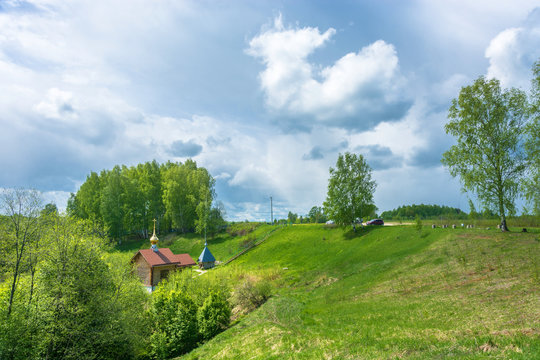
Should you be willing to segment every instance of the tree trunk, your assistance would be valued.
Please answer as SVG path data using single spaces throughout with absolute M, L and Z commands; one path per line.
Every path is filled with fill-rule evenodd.
M 500 229 L 504 232 L 508 231 L 508 228 L 506 222 L 506 218 L 505 214 L 504 209 L 502 198 L 500 198 L 499 201 L 499 211 L 501 219 Z
M 11 313 L 12 309 L 12 305 L 15 291 L 16 291 L 17 279 L 18 279 L 19 271 L 20 258 L 17 258 L 16 263 L 15 270 L 13 276 L 13 280 L 9 299 L 7 315 L 9 317 Z
M 31 266 L 31 281 L 29 299 L 28 304 L 30 307 L 32 299 L 34 290 L 34 282 L 35 278 L 36 266 L 34 265 L 35 266 Z

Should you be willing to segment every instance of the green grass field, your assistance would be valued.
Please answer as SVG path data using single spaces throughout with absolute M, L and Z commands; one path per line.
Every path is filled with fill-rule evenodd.
M 278 229 L 262 244 L 228 265 L 212 271 L 234 274 L 245 273 L 268 278 L 275 287 L 273 297 L 257 310 L 241 319 L 232 327 L 184 357 L 188 359 L 396 359 L 475 359 L 492 358 L 515 359 L 540 359 L 540 242 L 538 233 L 501 233 L 495 230 L 463 229 L 433 229 L 426 227 L 420 232 L 409 226 L 371 228 L 356 234 L 346 230 L 315 225 L 301 225 Z M 227 240 L 215 245 L 215 253 L 228 255 Z

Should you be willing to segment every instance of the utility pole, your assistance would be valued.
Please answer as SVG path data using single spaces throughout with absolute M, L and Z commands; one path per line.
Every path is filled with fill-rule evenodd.
M 270 196 L 271 204 L 271 225 L 273 225 L 273 201 L 272 196 Z

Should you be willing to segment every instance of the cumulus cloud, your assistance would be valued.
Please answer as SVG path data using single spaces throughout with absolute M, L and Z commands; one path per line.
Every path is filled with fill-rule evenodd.
M 487 77 L 499 79 L 503 87 L 519 87 L 525 90 L 530 89 L 531 72 L 532 64 L 540 59 L 540 8 L 536 8 L 529 15 L 523 26 L 505 29 L 492 39 L 484 54 L 489 60 L 490 65 L 487 71 Z
M 185 142 L 181 140 L 177 140 L 172 143 L 169 150 L 170 154 L 177 157 L 192 157 L 196 156 L 201 153 L 203 149 L 202 145 L 195 143 L 193 139 L 189 139 L 191 140 Z
M 398 57 L 394 46 L 381 40 L 365 46 L 357 52 L 348 53 L 336 61 L 333 65 L 321 68 L 308 61 L 308 56 L 327 43 L 336 32 L 331 28 L 322 33 L 316 28 L 310 27 L 298 28 L 285 28 L 280 15 L 276 20 L 273 27 L 262 32 L 250 41 L 247 54 L 261 59 L 266 68 L 260 75 L 261 87 L 266 96 L 266 104 L 272 110 L 286 113 L 298 121 L 298 117 L 307 116 L 320 124 L 356 129 L 371 128 L 380 122 L 399 119 L 405 114 L 411 103 L 405 94 L 405 78 L 400 74 Z

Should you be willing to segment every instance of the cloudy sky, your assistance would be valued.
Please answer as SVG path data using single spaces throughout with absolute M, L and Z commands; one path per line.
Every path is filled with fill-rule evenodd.
M 152 0 L 0 0 L 0 187 L 30 187 L 43 191 L 46 198 L 64 208 L 69 193 L 76 191 L 89 172 L 112 168 L 116 164 L 132 165 L 154 159 L 160 162 L 194 159 L 217 179 L 216 191 L 231 220 L 270 219 L 269 196 L 273 196 L 276 216 L 285 216 L 289 210 L 302 214 L 325 200 L 329 167 L 335 165 L 338 153 L 348 151 L 364 154 L 372 168 L 378 185 L 374 200 L 381 211 L 412 203 L 444 204 L 468 210 L 467 196 L 460 193 L 460 185 L 440 164 L 441 155 L 454 142 L 443 130 L 450 101 L 458 95 L 460 88 L 482 75 L 499 78 L 503 85 L 528 89 L 532 63 L 540 58 L 540 9 L 537 1 L 522 0 L 510 1 L 399 1 L 354 1 L 270 0 L 266 1 Z

